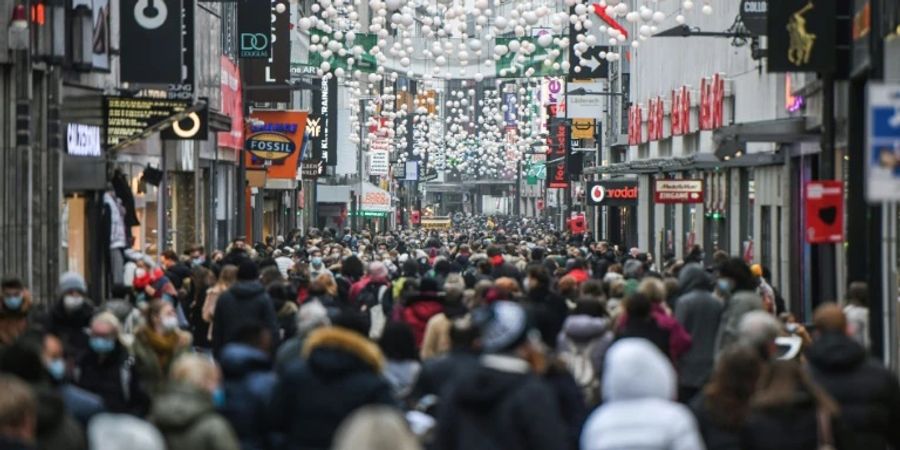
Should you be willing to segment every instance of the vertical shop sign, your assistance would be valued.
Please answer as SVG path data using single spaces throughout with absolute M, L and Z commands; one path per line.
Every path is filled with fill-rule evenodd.
M 701 86 L 700 115 L 700 130 L 712 130 L 723 127 L 724 121 L 724 80 L 718 73 L 711 78 L 701 78 Z
M 810 181 L 805 184 L 806 230 L 806 241 L 813 244 L 830 243 L 838 243 L 843 242 L 844 190 L 842 181 L 831 180 L 823 181 Z
M 290 8 L 286 0 L 273 0 L 270 4 L 269 15 L 272 19 L 270 27 L 271 41 L 271 55 L 267 58 L 244 59 L 244 71 L 248 99 L 259 102 L 290 102 L 291 91 L 288 85 L 290 78 Z M 282 4 L 285 12 L 277 13 L 276 9 L 278 4 Z
M 564 189 L 568 187 L 568 183 L 567 164 L 570 140 L 569 133 L 569 127 L 566 119 L 551 119 L 549 128 L 548 141 L 548 156 L 547 154 L 548 165 L 547 187 L 551 188 Z
M 305 130 L 308 113 L 304 111 L 255 111 L 251 116 L 252 120 L 244 144 L 244 155 L 248 168 L 259 168 L 267 170 L 267 177 L 271 179 L 296 179 L 299 165 L 300 150 L 304 143 Z
M 872 203 L 900 201 L 900 83 L 870 83 L 868 88 L 867 109 L 866 178 L 866 199 Z
M 121 80 L 134 83 L 166 85 L 172 83 L 179 83 L 182 79 L 182 9 L 180 0 L 122 0 L 120 15 L 120 54 Z M 148 43 L 152 43 L 152 51 L 148 51 Z
M 268 0 L 241 0 L 238 4 L 238 58 L 250 58 L 267 59 L 271 56 L 272 46 L 271 17 L 272 13 L 270 9 Z

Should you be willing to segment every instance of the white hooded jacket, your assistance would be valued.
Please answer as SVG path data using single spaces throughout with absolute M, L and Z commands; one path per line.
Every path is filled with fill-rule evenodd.
M 605 357 L 602 390 L 604 403 L 590 415 L 583 428 L 580 446 L 582 450 L 701 450 L 705 448 L 694 417 L 688 408 L 674 401 L 676 390 L 676 375 L 667 358 L 649 341 L 638 338 L 628 338 L 617 342 L 609 349 Z

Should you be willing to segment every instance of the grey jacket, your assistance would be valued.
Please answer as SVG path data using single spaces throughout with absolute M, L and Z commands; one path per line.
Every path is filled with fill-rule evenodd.
M 754 291 L 743 290 L 735 292 L 725 301 L 725 305 L 719 325 L 716 343 L 716 354 L 718 354 L 724 349 L 730 346 L 738 340 L 739 324 L 744 315 L 749 312 L 763 309 L 762 301 L 759 295 Z
M 700 264 L 688 264 L 679 273 L 679 283 L 682 294 L 677 300 L 675 308 L 675 316 L 692 338 L 692 345 L 689 351 L 683 355 L 678 363 L 679 385 L 695 388 L 700 388 L 707 382 L 712 371 L 715 356 L 716 342 L 720 319 L 724 308 L 723 303 L 712 294 L 713 278 Z

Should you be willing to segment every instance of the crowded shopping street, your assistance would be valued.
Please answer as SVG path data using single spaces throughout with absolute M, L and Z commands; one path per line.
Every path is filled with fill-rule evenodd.
M 900 0 L 0 0 L 8 16 L 0 25 L 0 252 L 0 450 L 900 450 Z

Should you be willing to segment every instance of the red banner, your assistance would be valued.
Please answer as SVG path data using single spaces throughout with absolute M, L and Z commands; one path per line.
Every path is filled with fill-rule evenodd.
M 806 241 L 813 244 L 826 243 L 839 243 L 844 241 L 843 221 L 844 213 L 844 182 L 832 180 L 823 181 L 810 181 L 806 183 L 804 189 L 806 220 Z
M 568 187 L 568 175 L 566 169 L 566 159 L 568 155 L 569 138 L 568 125 L 566 119 L 552 119 L 548 128 L 547 181 L 547 187 L 564 189 Z
M 690 125 L 690 95 L 686 85 L 680 88 L 672 91 L 672 106 L 670 114 L 671 135 L 676 136 L 687 134 L 691 132 Z
M 715 74 L 711 79 L 702 78 L 700 90 L 701 94 L 700 109 L 700 130 L 712 130 L 722 127 L 724 123 L 724 81 L 719 74 Z
M 244 130 L 243 117 L 242 92 L 239 70 L 236 64 L 227 57 L 223 55 L 220 57 L 221 71 L 221 112 L 231 118 L 231 128 L 230 132 L 218 132 L 218 146 L 239 150 L 243 148 L 243 134 Z

